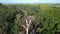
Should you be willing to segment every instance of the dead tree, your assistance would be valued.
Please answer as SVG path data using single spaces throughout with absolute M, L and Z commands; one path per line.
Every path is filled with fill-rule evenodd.
M 29 30 L 30 27 L 32 23 L 35 19 L 33 15 L 28 16 L 26 13 L 26 12 L 23 11 L 25 14 L 23 18 L 21 19 L 23 20 L 21 20 L 19 15 L 15 16 L 17 17 L 15 21 L 16 21 L 16 22 L 19 26 L 24 27 L 22 28 L 26 30 L 24 30 L 25 32 L 24 34 L 27 33 L 25 34 L 28 34 Z M 24 32 L 18 32 L 21 34 L 23 34 L 23 33 Z
M 24 19 L 26 20 L 22 22 L 26 22 L 22 24 L 21 22 L 20 26 L 24 28 L 26 32 L 26 34 L 28 34 L 29 30 L 30 27 L 34 19 L 35 19 L 34 16 L 28 16 Z M 19 18 L 18 20 L 17 18 L 17 22 L 20 22 Z M 20 32 L 18 33 L 22 34 L 24 33 Z
M 26 30 L 26 34 L 28 34 L 29 30 L 30 27 L 34 19 L 35 19 L 34 16 L 27 16 L 26 23 L 26 27 L 27 25 Z

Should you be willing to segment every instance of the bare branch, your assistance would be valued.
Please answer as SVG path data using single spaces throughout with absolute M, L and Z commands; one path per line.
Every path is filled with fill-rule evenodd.
M 26 26 L 28 23 L 27 18 L 26 20 Z
M 25 30 L 26 28 L 26 26 L 22 25 L 20 26 L 23 27 Z
M 31 20 L 29 20 L 29 24 L 31 24 Z

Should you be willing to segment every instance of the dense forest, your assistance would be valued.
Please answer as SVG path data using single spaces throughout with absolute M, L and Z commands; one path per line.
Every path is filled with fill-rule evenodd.
M 21 25 L 25 25 L 25 20 L 26 16 L 33 15 L 35 19 L 32 23 L 28 31 L 28 34 L 60 34 L 60 5 L 58 4 L 1 4 L 0 2 L 0 34 L 22 34 L 23 33 L 24 34 L 26 33 L 25 29 L 22 27 L 21 26 Z M 22 33 L 18 33 L 21 32 L 22 32 Z

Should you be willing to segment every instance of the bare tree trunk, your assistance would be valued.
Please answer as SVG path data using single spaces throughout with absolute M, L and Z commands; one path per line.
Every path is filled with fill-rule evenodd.
M 28 24 L 28 20 L 26 20 L 26 26 L 27 24 L 26 30 L 26 34 L 30 33 L 29 32 L 29 28 L 31 24 L 31 20 L 30 19 Z
M 27 19 L 26 21 L 26 26 L 27 24 L 26 30 L 26 34 L 28 34 L 29 26 Z
M 26 30 L 26 34 L 28 34 L 28 27 Z

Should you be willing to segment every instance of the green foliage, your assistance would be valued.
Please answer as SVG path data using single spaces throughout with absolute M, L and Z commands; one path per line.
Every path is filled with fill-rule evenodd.
M 36 4 L 36 5 L 27 5 L 27 4 L 26 5 L 25 4 L 23 5 L 23 4 L 20 4 L 20 5 L 17 4 L 17 5 L 4 5 L 0 3 L 0 34 L 18 34 L 19 31 L 20 31 L 21 28 L 19 28 L 20 26 L 18 25 L 17 24 L 15 20 L 17 18 L 19 19 L 19 16 L 20 18 L 25 17 L 23 16 L 24 14 L 23 12 L 18 12 L 18 10 L 20 10 L 22 9 L 27 12 L 28 15 L 34 14 L 35 17 L 35 21 L 33 22 L 34 25 L 37 26 L 37 24 L 42 23 L 40 24 L 41 26 L 40 26 L 36 28 L 36 30 L 38 34 L 55 34 L 55 33 L 60 32 L 60 7 L 58 7 L 58 5 L 48 5 L 46 4 L 46 5 L 42 5 L 42 4 Z M 21 22 L 23 22 L 24 19 L 21 19 Z M 42 27 L 41 27 L 42 26 Z M 39 32 L 39 33 L 38 32 Z

